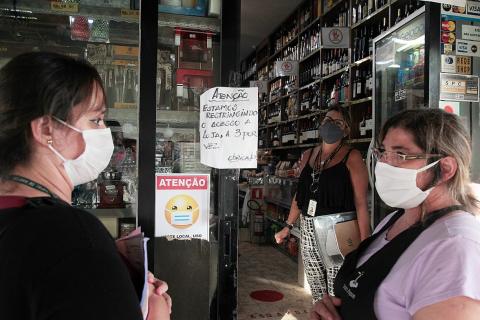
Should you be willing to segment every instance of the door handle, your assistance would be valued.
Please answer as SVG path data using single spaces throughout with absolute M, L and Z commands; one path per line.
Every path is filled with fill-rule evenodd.
M 232 223 L 229 221 L 224 221 L 224 255 L 225 267 L 227 268 L 231 266 L 232 242 L 231 240 L 232 238 Z

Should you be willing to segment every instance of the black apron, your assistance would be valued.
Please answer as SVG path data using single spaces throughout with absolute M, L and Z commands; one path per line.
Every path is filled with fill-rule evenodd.
M 375 253 L 363 264 L 357 268 L 357 264 L 358 260 L 371 243 L 380 235 L 381 235 L 397 221 L 404 212 L 403 210 L 398 211 L 385 225 L 381 230 L 363 241 L 356 250 L 347 255 L 343 264 L 337 275 L 334 285 L 335 296 L 339 297 L 342 302 L 341 306 L 337 308 L 342 320 L 359 319 L 366 320 L 377 319 L 374 310 L 374 300 L 375 294 L 379 286 L 403 253 L 418 236 L 436 220 L 450 212 L 463 209 L 463 206 L 451 206 L 428 214 L 426 220 L 422 223 L 418 223 L 407 229 L 399 234 L 382 248 Z

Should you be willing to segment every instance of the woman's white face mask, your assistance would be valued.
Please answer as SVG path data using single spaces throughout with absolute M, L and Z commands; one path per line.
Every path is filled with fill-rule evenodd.
M 80 156 L 75 159 L 66 159 L 56 150 L 49 143 L 49 147 L 63 162 L 64 167 L 68 176 L 71 180 L 74 186 L 76 186 L 96 179 L 101 172 L 107 167 L 113 153 L 114 147 L 113 141 L 110 128 L 96 129 L 80 130 L 61 120 L 55 117 L 52 117 L 57 121 L 77 132 L 82 134 L 85 144 L 85 150 Z
M 396 208 L 409 209 L 419 206 L 427 197 L 434 187 L 424 191 L 417 187 L 416 181 L 417 173 L 422 172 L 436 165 L 441 160 L 438 160 L 430 164 L 419 169 L 410 169 L 395 167 L 383 162 L 377 162 L 375 169 L 375 187 L 380 197 L 388 206 Z

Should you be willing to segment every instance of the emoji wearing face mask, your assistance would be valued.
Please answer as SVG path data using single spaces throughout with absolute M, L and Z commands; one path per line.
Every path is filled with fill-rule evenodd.
M 199 206 L 195 199 L 188 195 L 182 194 L 172 197 L 167 203 L 165 209 L 165 217 L 168 223 L 174 227 L 180 229 L 186 229 L 195 224 L 199 217 Z

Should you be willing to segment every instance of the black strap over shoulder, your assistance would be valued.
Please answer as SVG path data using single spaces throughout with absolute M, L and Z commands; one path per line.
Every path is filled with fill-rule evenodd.
M 342 303 L 338 310 L 343 320 L 357 319 L 361 313 L 363 320 L 372 320 L 376 319 L 374 308 L 375 293 L 380 285 L 404 252 L 417 237 L 437 220 L 451 212 L 464 209 L 461 205 L 447 207 L 430 213 L 425 218 L 399 234 L 371 256 L 368 260 L 361 265 L 357 267 L 358 260 L 369 246 L 377 237 L 381 235 L 401 217 L 403 210 L 399 211 L 383 226 L 381 230 L 363 241 L 357 249 L 346 256 L 344 263 L 337 275 L 334 286 L 336 296 L 342 299 Z
M 343 159 L 342 160 L 343 163 L 346 163 L 350 154 L 353 149 L 354 148 L 350 148 L 347 152 Z

